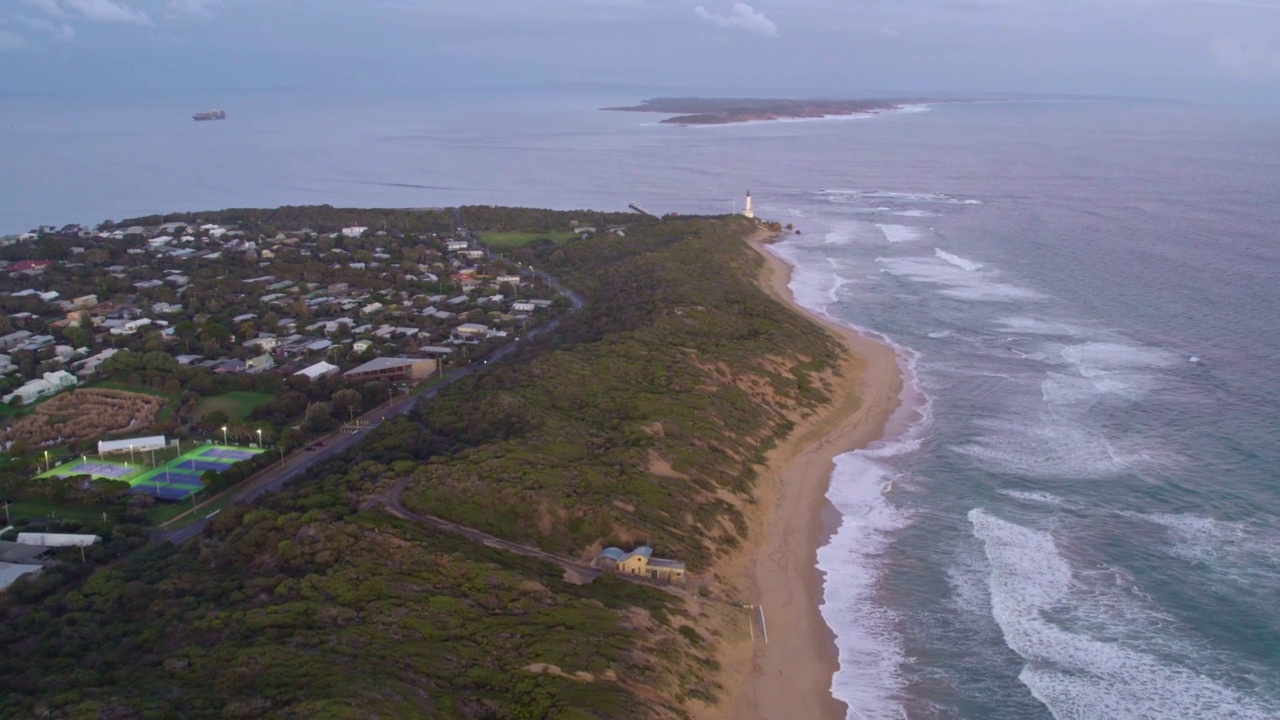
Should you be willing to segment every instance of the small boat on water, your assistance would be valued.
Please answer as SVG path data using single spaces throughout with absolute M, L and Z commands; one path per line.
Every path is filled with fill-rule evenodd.
M 219 109 L 213 109 L 208 111 L 195 113 L 192 118 L 196 121 L 223 120 L 226 118 L 226 112 Z

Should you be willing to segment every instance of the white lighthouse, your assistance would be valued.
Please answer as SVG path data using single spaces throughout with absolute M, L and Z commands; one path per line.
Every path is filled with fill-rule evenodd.
M 746 192 L 745 205 L 742 215 L 748 218 L 754 218 L 755 216 L 752 204 L 752 198 L 749 190 Z

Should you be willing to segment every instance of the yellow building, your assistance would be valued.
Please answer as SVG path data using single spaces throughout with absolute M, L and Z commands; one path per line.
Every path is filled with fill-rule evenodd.
M 605 548 L 596 559 L 595 566 L 601 569 L 675 583 L 683 584 L 686 580 L 686 569 L 684 563 L 679 561 L 652 557 L 652 547 L 641 546 L 630 552 L 626 552 L 616 547 Z

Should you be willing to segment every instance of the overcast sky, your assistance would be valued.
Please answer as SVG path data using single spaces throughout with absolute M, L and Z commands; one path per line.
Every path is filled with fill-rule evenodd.
M 1280 103 L 1280 0 L 753 0 L 749 3 L 729 0 L 0 0 L 0 90 L 66 93 L 184 87 L 247 88 L 336 85 L 425 87 L 580 82 L 714 90 L 740 95 L 754 91 L 800 95 L 855 93 L 1010 92 L 1128 95 L 1239 102 Z

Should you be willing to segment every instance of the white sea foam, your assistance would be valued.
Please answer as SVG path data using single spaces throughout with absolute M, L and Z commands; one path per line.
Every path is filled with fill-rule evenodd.
M 1276 717 L 1280 710 L 1272 701 L 1254 697 L 1217 680 L 1194 662 L 1195 644 L 1157 631 L 1134 632 L 1134 624 L 1160 626 L 1137 594 L 1112 592 L 1085 573 L 1075 573 L 1050 533 L 997 518 L 980 508 L 967 515 L 990 563 L 989 588 L 992 613 L 1007 646 L 1028 662 L 1018 677 L 1057 719 L 1127 718 L 1155 720 L 1201 717 L 1227 717 L 1253 720 Z M 1126 575 L 1112 573 L 1111 583 L 1131 583 Z
M 1064 504 L 1064 500 L 1059 496 L 1044 492 L 1034 491 L 1028 491 L 1008 490 L 998 490 L 1003 495 L 1019 500 L 1040 505 L 1059 507 Z
M 964 199 L 942 193 L 897 192 L 889 191 L 852 189 L 827 189 L 815 193 L 829 199 L 842 198 L 869 199 L 877 199 L 903 203 L 926 203 L 972 205 L 982 204 L 980 200 L 974 199 Z
M 1165 527 L 1168 533 L 1169 552 L 1174 556 L 1206 568 L 1217 583 L 1224 581 L 1269 592 L 1280 584 L 1280 529 L 1259 527 L 1241 522 L 1216 519 L 1199 515 L 1164 513 L 1137 513 L 1127 512 L 1122 515 Z
M 1058 479 L 1103 479 L 1139 469 L 1168 465 L 1169 461 L 1161 456 L 1149 442 L 1109 438 L 1100 430 L 1047 408 L 1037 414 L 974 421 L 985 430 L 982 437 L 972 442 L 951 446 L 953 451 L 976 459 L 995 471 L 1025 476 Z
M 939 249 L 935 248 L 935 256 L 950 264 L 970 272 L 977 272 L 983 267 L 982 263 L 967 259 Z
M 942 286 L 937 292 L 942 295 L 964 300 L 991 302 L 1029 302 L 1043 300 L 1044 296 L 1032 290 L 999 281 L 996 273 L 968 269 L 936 257 L 909 257 L 877 258 L 876 262 L 888 273 L 928 284 Z
M 1075 337 L 1087 334 L 1091 331 L 1082 326 L 1035 317 L 1014 316 L 997 319 L 995 322 L 998 327 L 1006 331 L 1037 335 Z
M 901 405 L 888 424 L 893 438 L 836 458 L 827 497 L 842 515 L 841 526 L 828 544 L 818 550 L 818 566 L 824 573 L 824 599 L 820 612 L 836 637 L 840 666 L 832 682 L 832 694 L 849 706 L 851 719 L 902 718 L 900 665 L 906 660 L 895 626 L 897 618 L 893 612 L 876 601 L 875 593 L 883 568 L 885 550 L 889 547 L 894 532 L 908 525 L 911 517 L 889 503 L 886 496 L 895 482 L 905 479 L 895 471 L 892 459 L 918 450 L 932 418 L 932 405 L 915 380 L 918 355 L 904 350 L 900 357 L 905 380 Z
M 910 209 L 892 213 L 896 216 L 905 217 L 913 217 L 917 218 L 926 217 L 939 217 L 938 213 L 917 209 Z
M 1042 353 L 1037 354 L 1037 359 L 1065 365 L 1070 369 L 1067 374 L 1049 373 L 1041 386 L 1045 400 L 1050 403 L 1075 404 L 1094 401 L 1103 396 L 1110 396 L 1136 401 L 1158 388 L 1161 382 L 1158 370 L 1172 366 L 1178 359 L 1177 354 L 1157 348 L 1116 342 L 1086 342 L 1062 346 L 1046 346 Z
M 923 231 L 918 228 L 910 226 L 885 224 L 877 224 L 876 226 L 884 236 L 887 241 L 893 243 L 909 242 L 918 240 L 923 236 Z

